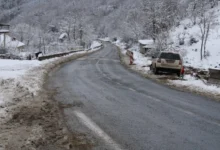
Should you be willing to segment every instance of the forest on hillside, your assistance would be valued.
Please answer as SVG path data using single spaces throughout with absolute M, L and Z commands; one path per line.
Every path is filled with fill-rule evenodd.
M 78 43 L 83 41 L 84 45 L 90 44 L 92 40 L 102 37 L 120 37 L 124 41 L 128 43 L 137 41 L 138 39 L 147 38 L 153 39 L 159 41 L 164 39 L 169 35 L 168 33 L 171 28 L 178 25 L 183 18 L 188 17 L 192 18 L 192 22 L 195 16 L 202 15 L 200 12 L 204 11 L 208 7 L 203 7 L 206 6 L 213 7 L 218 4 L 218 0 L 61 0 L 4 0 L 0 0 L 0 23 L 7 23 L 11 25 L 12 33 L 27 45 L 31 45 L 37 47 L 39 43 L 39 37 L 44 39 L 44 44 L 49 44 L 55 42 L 61 33 L 65 32 L 68 36 L 68 41 Z

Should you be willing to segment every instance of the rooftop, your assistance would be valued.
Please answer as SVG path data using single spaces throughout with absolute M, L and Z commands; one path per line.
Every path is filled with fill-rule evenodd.
M 8 35 L 6 35 L 5 38 L 5 43 L 7 48 L 19 48 L 25 46 L 25 44 L 17 40 L 13 40 L 13 38 Z M 3 35 L 0 35 L 0 47 L 4 45 L 4 40 L 2 39 L 4 39 Z
M 11 25 L 5 24 L 0 23 L 0 26 L 5 26 L 9 27 Z
M 141 44 L 145 45 L 149 45 L 154 44 L 154 41 L 149 39 L 145 39 L 143 40 L 142 40 L 137 41 Z
M 10 25 L 5 24 L 1 24 L 0 22 L 0 33 L 8 33 L 9 31 Z
M 0 27 L 0 33 L 9 33 L 9 30 L 5 29 L 1 29 Z

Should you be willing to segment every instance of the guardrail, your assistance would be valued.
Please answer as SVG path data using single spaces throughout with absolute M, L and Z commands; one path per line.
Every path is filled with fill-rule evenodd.
M 85 51 L 83 50 L 78 50 L 76 51 L 72 51 L 61 53 L 49 55 L 43 56 L 38 57 L 38 60 L 41 61 L 54 58 L 59 57 L 60 57 L 70 54 L 82 51 Z
M 209 73 L 210 75 L 208 81 L 209 85 L 210 84 L 220 85 L 220 69 L 209 69 Z

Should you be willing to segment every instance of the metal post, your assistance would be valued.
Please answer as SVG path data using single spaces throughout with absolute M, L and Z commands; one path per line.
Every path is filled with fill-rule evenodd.
M 3 39 L 4 43 L 3 41 L 4 47 L 5 49 L 6 47 L 6 40 L 5 33 L 3 33 Z

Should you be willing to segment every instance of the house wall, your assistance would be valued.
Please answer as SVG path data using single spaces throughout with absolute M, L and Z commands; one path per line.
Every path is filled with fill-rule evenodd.
M 5 48 L 6 46 L 6 37 L 7 33 L 2 32 L 2 34 L 0 31 L 0 39 L 1 37 L 0 42 L 0 47 L 1 47 Z M 3 36 L 2 37 L 2 35 L 3 35 Z M 2 40 L 2 38 L 3 38 L 3 39 Z
M 145 49 L 144 46 L 146 45 L 140 44 L 139 45 L 140 49 L 140 53 L 145 54 Z

